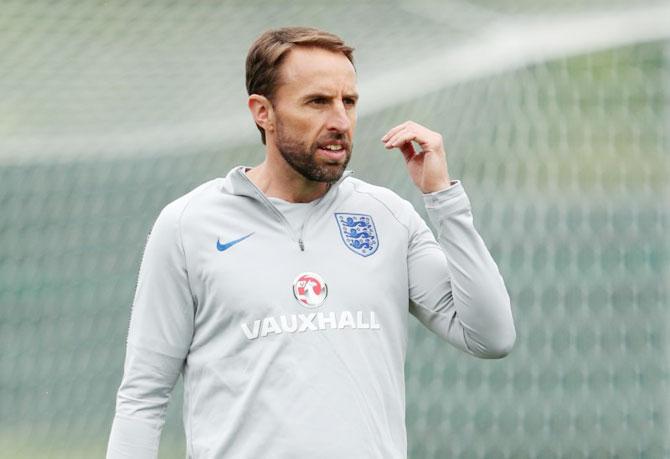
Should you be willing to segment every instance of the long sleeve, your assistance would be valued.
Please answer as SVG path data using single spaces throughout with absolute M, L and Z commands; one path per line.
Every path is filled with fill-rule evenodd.
M 183 247 L 181 241 L 179 227 L 180 208 L 173 203 L 165 208 L 156 221 L 147 242 L 142 261 L 131 316 L 123 378 L 117 396 L 116 411 L 109 439 L 107 459 L 131 458 L 136 459 L 152 459 L 157 457 L 160 436 L 170 395 L 182 368 L 192 339 L 195 303 L 190 290 Z
M 481 358 L 502 358 L 511 350 L 516 338 L 509 297 L 500 273 L 484 242 L 474 227 L 470 203 L 460 182 L 456 181 L 446 190 L 424 195 L 424 201 L 430 218 L 437 229 L 439 245 L 423 220 L 416 213 L 412 230 L 408 258 L 410 301 L 410 311 L 428 328 L 461 350 Z

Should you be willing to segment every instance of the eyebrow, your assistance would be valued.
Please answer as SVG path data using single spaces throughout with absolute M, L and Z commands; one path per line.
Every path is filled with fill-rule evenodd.
M 309 99 L 322 97 L 323 98 L 332 99 L 333 97 L 332 95 L 325 93 L 317 92 L 313 92 L 315 93 L 310 93 L 306 95 L 301 99 L 305 100 L 309 100 Z M 354 100 L 358 100 L 359 98 L 359 94 L 355 92 L 354 93 L 344 94 L 344 97 L 349 98 L 353 98 Z

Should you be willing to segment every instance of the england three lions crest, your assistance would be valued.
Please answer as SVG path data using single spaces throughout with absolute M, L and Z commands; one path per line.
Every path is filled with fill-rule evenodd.
M 379 242 L 374 223 L 372 217 L 365 214 L 343 213 L 334 213 L 340 232 L 343 241 L 348 248 L 359 255 L 366 257 L 375 253 L 379 246 Z

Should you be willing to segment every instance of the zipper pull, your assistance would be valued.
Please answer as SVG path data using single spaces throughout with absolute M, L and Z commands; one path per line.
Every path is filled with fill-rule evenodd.
M 302 239 L 300 237 L 299 242 L 299 246 L 301 251 L 304 251 L 304 244 Z

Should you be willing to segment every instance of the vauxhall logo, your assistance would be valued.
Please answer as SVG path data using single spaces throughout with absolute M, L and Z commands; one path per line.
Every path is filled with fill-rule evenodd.
M 298 274 L 293 283 L 293 295 L 300 304 L 308 308 L 316 308 L 322 305 L 327 297 L 328 291 L 326 283 L 318 274 L 310 272 Z
M 381 329 L 374 311 L 353 311 L 345 310 L 338 313 L 332 311 L 326 312 L 322 311 L 309 313 L 287 314 L 276 316 L 271 316 L 248 323 L 241 323 L 241 327 L 247 339 L 252 340 L 270 335 L 277 335 L 287 333 L 299 333 L 311 331 L 318 331 L 332 329 L 344 329 L 348 328 L 376 330 Z M 312 272 L 306 272 L 298 275 L 295 279 L 292 286 L 293 294 L 298 303 L 308 309 L 315 309 L 323 305 L 328 295 L 328 288 L 326 283 L 320 275 Z

